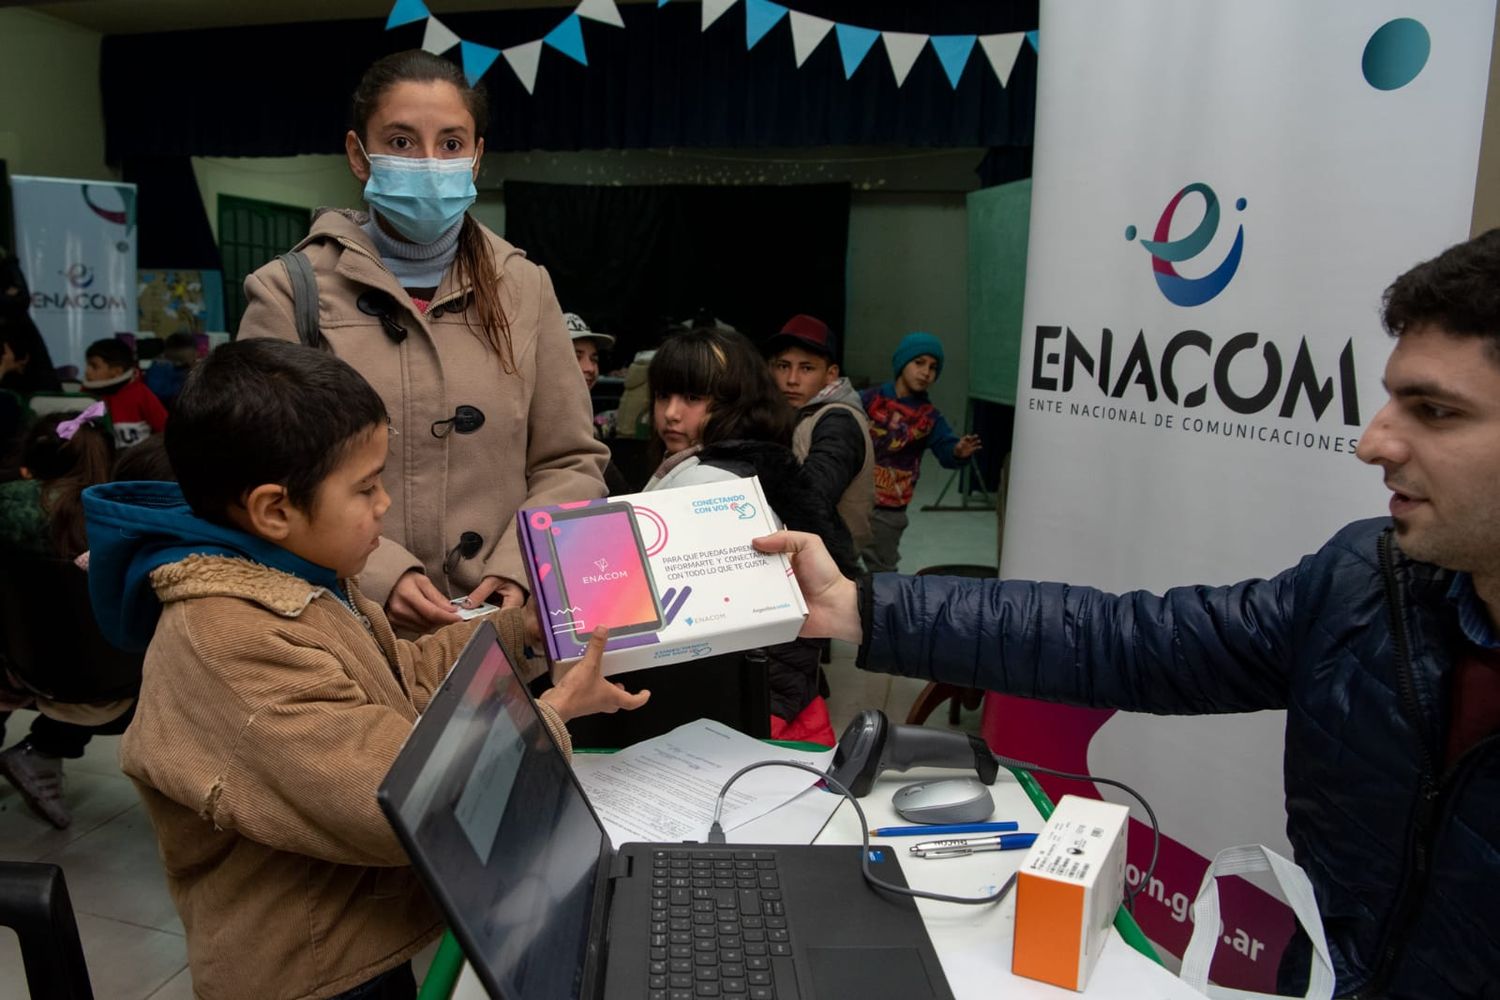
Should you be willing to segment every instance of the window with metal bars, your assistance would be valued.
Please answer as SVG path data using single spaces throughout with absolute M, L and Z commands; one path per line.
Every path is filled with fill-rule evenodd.
M 311 220 L 310 209 L 220 194 L 217 199 L 219 244 L 223 264 L 226 319 L 231 333 L 237 335 L 239 321 L 246 304 L 243 287 L 246 276 L 280 254 L 289 250 L 307 234 Z

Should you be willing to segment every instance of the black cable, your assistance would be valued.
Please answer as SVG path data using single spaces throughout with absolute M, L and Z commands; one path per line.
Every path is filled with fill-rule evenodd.
M 1061 771 L 992 753 L 996 761 L 1005 767 L 1041 773 L 1066 779 L 1106 784 L 1123 790 L 1138 801 L 1149 816 L 1153 833 L 1153 844 L 1151 861 L 1135 889 L 1126 889 L 1124 903 L 1128 911 L 1132 913 L 1135 899 L 1149 884 L 1158 860 L 1160 841 L 1159 822 L 1149 803 L 1141 794 L 1122 782 L 1113 779 Z
M 842 784 L 810 765 L 792 761 L 761 761 L 743 767 L 728 778 L 718 793 L 707 842 L 711 844 L 726 844 L 726 839 L 720 821 L 724 799 L 732 784 L 749 771 L 764 767 L 781 766 L 797 768 L 814 774 L 847 799 L 854 808 L 859 820 L 862 838 L 861 863 L 862 876 L 873 886 L 897 894 L 968 905 L 985 905 L 998 902 L 1005 897 L 1015 881 L 1014 873 L 995 893 L 981 897 L 954 896 L 896 885 L 876 877 L 869 867 L 870 837 L 867 819 L 856 798 Z

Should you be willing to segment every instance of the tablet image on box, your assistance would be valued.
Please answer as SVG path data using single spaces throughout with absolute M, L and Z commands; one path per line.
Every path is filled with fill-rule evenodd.
M 597 625 L 610 629 L 602 668 L 606 675 L 785 642 L 797 636 L 807 611 L 785 555 L 757 553 L 750 541 L 779 529 L 755 477 L 610 498 L 521 510 L 517 520 L 518 535 L 544 637 L 547 658 L 554 663 L 577 659 Z
M 634 511 L 630 503 L 613 501 L 602 505 L 555 511 L 550 515 L 553 529 L 547 536 L 562 604 L 550 621 L 553 631 L 566 630 L 580 643 L 586 643 L 595 626 L 605 625 L 613 637 L 658 631 L 663 625 L 662 612 Z

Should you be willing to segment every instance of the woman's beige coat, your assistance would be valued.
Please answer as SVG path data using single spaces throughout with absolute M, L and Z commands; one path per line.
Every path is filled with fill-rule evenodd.
M 451 596 L 462 596 L 491 574 L 529 587 L 514 528 L 515 513 L 523 507 L 603 497 L 608 449 L 593 436 L 591 402 L 547 274 L 520 251 L 481 226 L 492 248 L 515 357 L 515 374 L 506 374 L 490 344 L 464 322 L 475 318 L 469 286 L 457 286 L 450 267 L 424 316 L 385 266 L 363 228 L 364 214 L 341 210 L 322 210 L 299 248 L 309 257 L 318 280 L 320 331 L 336 355 L 356 368 L 385 400 L 394 433 L 384 480 L 393 502 L 385 520 L 385 537 L 359 580 L 365 593 L 383 605 L 401 574 L 418 567 Z M 290 280 L 282 262 L 272 260 L 245 279 L 247 305 L 238 336 L 297 340 Z M 395 304 L 394 320 L 406 333 L 396 344 L 379 318 L 360 309 L 360 296 L 372 290 L 387 292 Z M 485 416 L 480 429 L 466 435 L 442 426 L 461 404 L 478 408 Z M 483 539 L 473 558 L 450 557 L 466 531 Z

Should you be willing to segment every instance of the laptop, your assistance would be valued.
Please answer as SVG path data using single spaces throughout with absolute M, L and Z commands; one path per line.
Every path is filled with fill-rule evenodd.
M 860 846 L 640 843 L 612 844 L 491 628 L 476 632 L 412 733 L 377 793 L 380 804 L 487 991 L 498 1000 L 844 1000 L 952 1000 L 951 992 L 914 901 L 867 886 L 860 873 Z M 878 844 L 870 848 L 871 869 L 891 883 L 906 884 L 894 851 Z

